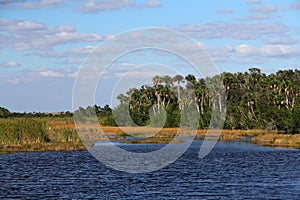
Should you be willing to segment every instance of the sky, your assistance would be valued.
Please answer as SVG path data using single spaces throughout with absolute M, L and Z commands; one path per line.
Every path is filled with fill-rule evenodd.
M 151 27 L 165 28 L 179 32 L 188 36 L 204 48 L 220 72 L 244 72 L 253 67 L 260 68 L 263 72 L 268 74 L 287 69 L 299 69 L 300 47 L 300 0 L 236 0 L 222 1 L 218 0 L 203 1 L 187 0 L 183 1 L 161 0 L 36 0 L 0 0 L 0 106 L 15 112 L 51 112 L 72 110 L 72 99 L 74 84 L 80 68 L 92 50 L 104 41 L 117 34 L 136 29 Z M 151 77 L 157 73 L 162 65 L 167 65 L 166 58 L 160 53 L 139 52 L 135 54 L 134 59 L 129 56 L 119 59 L 110 70 L 95 97 L 95 102 L 99 105 L 112 104 L 112 91 L 116 86 L 116 81 L 110 81 L 123 77 L 122 73 L 144 63 L 156 63 L 155 70 L 135 72 L 131 71 L 130 76 L 133 81 L 144 75 L 151 83 Z M 174 70 L 180 70 L 186 74 L 193 72 L 182 61 L 172 62 L 170 56 L 167 60 Z

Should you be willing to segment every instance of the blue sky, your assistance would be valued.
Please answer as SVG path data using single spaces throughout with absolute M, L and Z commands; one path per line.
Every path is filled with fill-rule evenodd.
M 158 0 L 66 0 L 0 0 L 0 106 L 19 112 L 42 111 L 61 111 L 72 110 L 72 93 L 74 81 L 80 65 L 91 50 L 107 37 L 136 28 L 151 27 L 162 27 L 176 30 L 188 35 L 204 47 L 220 71 L 227 71 L 231 72 L 244 71 L 251 67 L 259 67 L 266 73 L 272 73 L 282 69 L 299 69 L 300 43 L 300 0 L 273 1 L 261 0 L 220 1 L 215 0 L 203 1 L 188 0 L 184 1 Z M 111 102 L 107 94 L 99 94 L 97 98 L 97 104 L 104 105 Z M 128 60 L 123 60 L 112 74 L 119 74 L 117 70 L 124 66 L 129 66 Z M 108 93 L 111 87 L 108 82 L 102 93 Z M 187 68 L 186 73 L 190 72 Z

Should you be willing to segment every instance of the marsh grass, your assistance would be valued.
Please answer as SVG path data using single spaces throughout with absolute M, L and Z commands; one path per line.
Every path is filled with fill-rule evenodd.
M 254 137 L 253 137 L 251 141 L 258 144 L 266 146 L 281 147 L 285 147 L 300 148 L 300 134 L 290 134 L 264 133 L 266 134 L 261 134 Z
M 149 127 L 121 127 L 101 126 L 101 131 L 108 137 L 100 137 L 99 130 L 99 124 L 93 123 L 84 125 L 85 130 L 81 136 L 77 134 L 73 120 L 71 117 L 44 117 L 40 118 L 34 117 L 23 117 L 19 118 L 14 118 L 0 119 L 0 152 L 33 151 L 52 151 L 75 150 L 80 150 L 85 148 L 81 141 L 83 137 L 86 146 L 92 146 L 95 141 L 108 139 L 113 140 L 122 140 L 127 143 L 139 143 L 143 144 L 150 143 L 160 143 L 165 144 L 171 141 L 182 142 L 174 140 L 175 135 L 179 135 L 185 137 L 193 136 L 191 130 L 184 130 L 177 128 L 162 128 L 164 129 Z M 250 142 L 271 146 L 300 148 L 300 134 L 282 134 L 275 131 L 255 130 L 222 130 L 219 140 L 225 140 L 230 141 L 247 137 L 252 138 Z M 207 130 L 197 130 L 195 139 L 204 139 L 207 134 Z M 143 139 L 131 140 L 125 140 L 129 136 L 137 137 Z
M 24 118 L 16 118 L 12 119 L 0 119 L 0 144 L 20 145 L 30 143 L 42 143 L 49 142 L 49 134 L 48 136 L 46 121 L 42 119 Z
M 33 117 L 23 117 L 19 118 L 14 118 L 0 119 L 0 152 L 6 152 L 33 151 L 51 151 L 74 150 L 80 150 L 84 148 L 76 131 L 73 123 L 71 118 L 45 117 L 41 118 Z

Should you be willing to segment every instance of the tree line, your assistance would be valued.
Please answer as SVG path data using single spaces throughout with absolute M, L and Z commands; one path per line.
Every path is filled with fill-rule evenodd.
M 21 113 L 17 112 L 10 112 L 7 108 L 1 107 L 0 108 L 0 118 L 10 118 L 27 117 L 62 117 L 72 117 L 73 115 L 73 113 L 69 111 L 61 112 L 50 113 L 42 112 L 25 112 Z
M 152 113 L 159 112 L 163 109 L 166 115 L 161 117 L 166 117 L 164 127 L 176 127 L 180 126 L 180 122 L 181 112 L 192 105 L 196 108 L 199 116 L 198 129 L 208 129 L 210 122 L 212 106 L 219 104 L 212 102 L 212 98 L 218 100 L 209 89 L 208 83 L 217 78 L 221 78 L 223 82 L 224 90 L 226 94 L 227 109 L 224 129 L 262 129 L 283 131 L 287 133 L 300 133 L 300 70 L 280 70 L 269 75 L 263 74 L 259 68 L 251 68 L 246 72 L 230 73 L 226 72 L 214 77 L 201 78 L 197 79 L 194 75 L 190 74 L 185 77 L 178 75 L 174 77 L 168 76 L 154 76 L 152 80 L 153 85 L 144 85 L 139 88 L 133 88 L 128 90 L 126 94 L 121 94 L 117 97 L 120 103 L 112 112 L 115 113 L 114 118 L 118 119 L 118 125 L 130 125 L 130 120 L 126 120 L 122 123 L 122 119 L 127 119 L 124 115 L 128 109 L 133 122 L 138 125 L 146 125 L 153 121 L 161 122 L 161 119 L 150 118 Z M 220 109 L 223 104 L 220 104 Z
M 222 80 L 223 86 L 222 90 L 225 92 L 225 100 L 227 107 L 224 129 L 255 129 L 276 130 L 288 133 L 300 133 L 300 70 L 280 70 L 275 73 L 267 75 L 257 68 L 251 68 L 246 72 L 241 72 L 233 73 L 225 72 L 219 75 L 213 77 L 197 78 L 194 75 L 190 74 L 185 77 L 178 75 L 173 77 L 169 76 L 154 76 L 151 85 L 144 85 L 138 88 L 131 88 L 124 94 L 119 94 L 117 98 L 120 102 L 118 106 L 112 109 L 107 104 L 103 107 L 95 105 L 84 108 L 81 107 L 73 113 L 77 116 L 90 117 L 96 113 L 101 124 L 111 126 L 143 126 L 148 125 L 153 126 L 178 127 L 185 124 L 181 121 L 182 113 L 187 113 L 186 120 L 191 121 L 197 119 L 197 123 L 198 129 L 208 129 L 212 115 L 212 110 L 222 110 L 224 106 L 224 99 L 218 98 L 209 87 L 213 87 L 212 84 L 216 79 Z M 47 115 L 42 113 L 10 113 L 6 108 L 0 108 L 0 117 L 19 116 L 34 116 Z M 72 112 L 62 112 L 61 116 L 73 116 Z M 191 115 L 187 112 L 192 106 L 196 112 Z

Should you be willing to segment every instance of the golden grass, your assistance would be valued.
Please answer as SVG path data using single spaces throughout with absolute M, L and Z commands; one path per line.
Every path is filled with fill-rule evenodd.
M 251 141 L 258 144 L 267 146 L 280 147 L 285 147 L 300 148 L 300 134 L 296 134 L 292 135 L 293 134 L 282 134 L 270 133 L 267 133 L 259 135 L 253 137 Z
M 139 140 L 123 141 L 126 143 L 142 143 L 140 144 L 149 143 L 160 143 L 164 144 L 169 142 L 173 140 L 174 136 L 177 134 L 184 137 L 194 136 L 196 134 L 191 130 L 182 130 L 178 128 L 165 128 L 141 127 L 119 127 L 101 126 L 101 129 L 106 136 L 114 136 L 118 139 L 127 136 L 131 136 L 135 137 L 146 138 L 145 140 Z M 300 134 L 291 135 L 289 134 L 279 134 L 275 131 L 269 131 L 257 129 L 251 130 L 222 130 L 220 135 L 219 140 L 232 141 L 237 139 L 241 139 L 247 137 L 252 137 L 252 142 L 257 143 L 263 145 L 300 148 Z M 196 135 L 196 139 L 203 139 L 207 134 L 208 130 L 197 130 Z M 97 124 L 87 124 L 83 125 L 91 129 L 90 130 L 99 128 L 100 126 Z M 214 130 L 211 130 L 210 134 L 214 135 Z M 91 143 L 97 139 L 90 139 Z M 274 135 L 277 137 L 273 140 Z M 87 133 L 87 135 L 91 135 L 91 133 Z
M 76 150 L 80 150 L 85 149 L 84 145 L 82 144 L 74 127 L 74 123 L 68 118 L 51 118 L 46 117 L 42 118 L 22 118 L 0 119 L 1 126 L 0 133 L 0 152 L 6 152 L 41 151 L 57 151 Z M 41 139 L 41 135 L 45 137 L 45 139 Z
M 82 143 L 76 142 L 50 142 L 48 143 L 30 143 L 22 145 L 0 145 L 0 153 L 6 153 L 25 152 L 37 152 L 56 151 L 68 151 L 81 150 L 85 150 L 86 148 Z
M 195 139 L 203 139 L 207 134 L 207 130 L 190 130 L 175 128 L 165 128 L 141 127 L 121 127 L 101 126 L 97 123 L 83 124 L 74 124 L 72 118 L 55 119 L 49 118 L 43 118 L 46 122 L 47 134 L 49 138 L 50 142 L 27 142 L 15 144 L 2 142 L 0 145 L 0 152 L 38 151 L 55 151 L 78 150 L 84 150 L 86 145 L 87 147 L 92 146 L 94 142 L 99 140 L 116 139 L 121 140 L 128 136 L 146 138 L 142 140 L 132 140 L 130 141 L 124 140 L 125 143 L 139 143 L 143 144 L 150 143 L 160 143 L 165 144 L 171 142 L 183 142 L 177 139 L 173 140 L 174 136 L 176 135 L 184 137 L 196 136 Z M 273 132 L 262 130 L 222 130 L 219 140 L 224 140 L 229 141 L 243 138 L 248 136 L 252 137 L 251 142 L 253 142 L 262 145 L 281 147 L 287 147 L 300 148 L 300 134 L 291 135 L 289 134 L 277 134 L 275 131 Z M 216 135 L 212 129 L 210 135 Z M 76 129 L 81 131 L 77 135 Z M 84 146 L 81 142 L 80 138 L 84 141 Z

